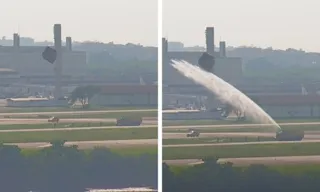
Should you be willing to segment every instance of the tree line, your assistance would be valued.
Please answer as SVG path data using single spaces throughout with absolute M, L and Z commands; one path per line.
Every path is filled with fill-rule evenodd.
M 302 192 L 300 191 L 316 192 L 320 192 L 320 173 L 311 173 L 305 172 L 301 174 L 285 174 L 273 169 L 267 167 L 263 165 L 252 165 L 246 168 L 233 167 L 232 163 L 220 164 L 214 159 L 208 159 L 202 164 L 187 167 L 175 173 L 167 164 L 163 163 L 163 191 L 168 192 L 193 192 L 197 191 L 206 192 L 258 192 L 284 192 L 288 191 L 293 192 Z
M 55 192 L 59 191 L 76 192 L 84 191 L 88 188 L 113 188 L 136 187 L 146 186 L 147 187 L 157 187 L 157 157 L 152 155 L 130 156 L 125 156 L 114 153 L 106 148 L 96 148 L 89 151 L 79 150 L 74 146 L 68 147 L 64 147 L 61 142 L 55 142 L 52 146 L 44 149 L 25 152 L 16 146 L 0 145 L 0 191 L 36 191 Z

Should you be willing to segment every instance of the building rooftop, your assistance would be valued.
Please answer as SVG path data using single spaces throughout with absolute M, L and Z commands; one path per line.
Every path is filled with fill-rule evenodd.
M 107 85 L 101 86 L 101 93 L 104 94 L 157 94 L 158 88 L 158 86 L 156 85 L 142 85 L 132 84 L 134 85 L 127 84 L 123 84 L 121 85 Z
M 252 96 L 251 99 L 258 104 L 263 105 L 303 105 L 316 104 L 320 105 L 320 95 L 260 95 L 258 96 Z
M 16 70 L 8 68 L 0 68 L 0 74 L 18 74 L 18 72 Z
M 5 99 L 8 101 L 17 102 L 32 101 L 47 101 L 50 99 L 46 98 L 35 98 L 32 97 L 28 98 L 11 98 Z

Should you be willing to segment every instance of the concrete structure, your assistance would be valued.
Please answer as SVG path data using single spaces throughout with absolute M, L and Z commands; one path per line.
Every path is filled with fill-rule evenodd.
M 36 77 L 43 77 L 44 80 L 47 77 L 54 77 L 53 65 L 44 60 L 41 55 L 45 47 L 37 46 L 29 46 L 19 47 L 17 50 L 13 47 L 8 47 L 0 46 L 0 68 L 6 68 L 14 70 L 18 72 L 22 76 L 31 78 Z M 64 63 L 63 71 L 63 75 L 72 76 L 84 76 L 87 68 L 86 61 L 86 53 L 81 51 L 67 51 L 66 47 L 62 47 L 62 59 Z
M 19 73 L 16 71 L 11 69 L 5 68 L 0 68 L 0 86 L 6 86 L 13 83 L 17 83 L 19 81 L 20 77 Z
M 207 53 L 212 54 L 210 55 L 214 55 L 215 53 L 214 49 L 215 50 L 214 40 L 215 42 L 214 35 L 214 27 L 207 27 L 205 31 L 206 41 L 206 45 Z
M 66 45 L 67 51 L 72 51 L 72 38 L 70 37 L 66 37 Z
M 104 87 L 103 85 L 101 92 L 97 95 L 94 96 L 90 101 L 90 105 L 109 106 L 157 106 L 158 101 L 157 98 L 158 94 L 157 89 L 158 91 L 157 85 L 105 85 Z
M 214 52 L 214 28 L 206 28 L 206 40 L 207 52 L 211 54 L 215 57 L 215 62 L 214 73 L 226 81 L 234 85 L 241 82 L 242 78 L 242 59 L 234 57 L 226 57 L 225 50 L 225 41 L 222 45 L 222 50 L 219 52 Z M 169 64 L 172 59 L 181 60 L 185 60 L 193 64 L 197 64 L 202 52 L 178 52 L 180 51 L 172 52 L 168 52 L 168 41 L 164 38 L 162 39 L 163 45 L 163 83 L 169 85 L 173 84 L 178 85 L 194 85 L 194 83 L 179 73 Z
M 199 112 L 186 112 L 168 113 L 163 113 L 163 120 L 209 120 L 222 120 L 221 112 L 211 112 L 201 111 Z
M 55 24 L 54 27 L 54 46 L 57 53 L 57 57 L 55 62 L 54 65 L 54 72 L 56 79 L 54 94 L 55 99 L 57 99 L 61 97 L 61 86 L 62 66 L 62 48 L 61 29 L 61 24 Z
M 254 101 L 266 111 L 271 117 L 276 118 L 320 118 L 320 95 L 260 95 L 258 96 L 251 96 L 252 100 Z
M 20 46 L 20 38 L 19 34 L 15 33 L 14 32 L 13 39 L 13 44 L 14 48 L 19 48 Z
M 219 45 L 219 49 L 220 57 L 226 57 L 226 43 L 223 41 L 221 41 Z
M 58 53 L 56 62 L 54 66 L 50 64 L 42 58 L 42 53 L 46 47 L 38 46 L 20 46 L 20 36 L 16 32 L 13 36 L 13 46 L 0 46 L 0 68 L 6 68 L 14 70 L 18 72 L 22 76 L 31 78 L 39 76 L 48 77 L 56 77 L 54 70 L 55 65 L 57 67 L 55 71 L 61 73 L 60 78 L 61 80 L 61 75 L 78 76 L 82 76 L 86 74 L 87 69 L 86 60 L 87 62 L 86 52 L 80 51 L 72 51 L 72 41 L 71 37 L 66 37 L 66 46 L 62 48 L 61 35 L 61 25 L 57 23 L 54 27 L 54 40 L 55 44 L 53 48 L 57 49 Z M 62 71 L 62 60 L 63 62 L 63 74 Z

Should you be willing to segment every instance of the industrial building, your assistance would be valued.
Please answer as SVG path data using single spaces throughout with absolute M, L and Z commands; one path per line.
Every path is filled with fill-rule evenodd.
M 264 109 L 271 117 L 276 118 L 320 118 L 320 95 L 313 95 L 264 95 L 254 96 L 250 98 Z
M 232 84 L 236 84 L 242 81 L 242 59 L 237 57 L 228 57 L 226 53 L 226 42 L 223 41 L 219 43 L 219 52 L 215 52 L 214 35 L 214 27 L 207 27 L 205 32 L 206 38 L 206 51 L 215 57 L 214 75 L 215 74 L 226 81 Z M 194 85 L 194 83 L 176 71 L 170 64 L 170 60 L 184 60 L 193 64 L 197 64 L 202 52 L 182 51 L 168 51 L 168 40 L 164 38 L 162 39 L 163 47 L 163 83 L 166 85 Z
M 13 36 L 13 46 L 0 46 L 0 68 L 6 68 L 11 69 L 16 71 L 23 77 L 43 77 L 54 76 L 54 66 L 42 58 L 42 53 L 46 47 L 38 46 L 20 46 L 20 36 L 16 32 Z M 66 46 L 62 47 L 63 75 L 70 76 L 80 76 L 85 74 L 86 64 L 86 53 L 82 51 L 72 51 L 72 41 L 71 37 L 66 37 Z
M 86 74 L 87 69 L 86 58 L 86 52 L 80 51 L 72 51 L 72 41 L 71 37 L 66 37 L 66 46 L 62 46 L 61 24 L 55 24 L 53 28 L 54 46 L 49 47 L 57 53 L 56 54 L 52 63 L 44 58 L 44 51 L 49 48 L 45 46 L 20 46 L 20 35 L 16 33 L 13 36 L 13 46 L 0 46 L 0 74 L 2 74 L 1 78 L 0 89 L 4 95 L 9 95 L 14 96 L 13 92 L 18 95 L 24 92 L 30 92 L 31 88 L 35 88 L 38 84 L 40 90 L 42 86 L 51 87 L 55 87 L 49 92 L 53 92 L 54 97 L 56 100 L 63 95 L 62 88 L 64 85 L 68 85 L 69 81 L 82 79 Z
M 157 85 L 106 85 L 101 87 L 101 91 L 90 100 L 90 105 L 109 106 L 149 106 L 156 107 L 158 102 L 158 90 Z

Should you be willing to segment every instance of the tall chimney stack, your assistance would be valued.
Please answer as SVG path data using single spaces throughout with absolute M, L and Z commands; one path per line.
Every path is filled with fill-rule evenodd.
M 212 54 L 210 55 L 214 56 L 214 47 L 215 49 L 214 42 L 214 27 L 207 27 L 205 32 L 206 38 L 206 49 L 207 53 Z
M 19 48 L 20 46 L 20 38 L 19 34 L 15 33 L 13 35 L 13 45 L 15 48 Z
M 225 41 L 221 41 L 219 45 L 220 53 L 220 57 L 226 57 L 226 45 Z
M 55 24 L 54 27 L 54 46 L 57 53 L 57 57 L 54 66 L 54 70 L 56 79 L 56 83 L 54 93 L 54 97 L 55 99 L 59 99 L 61 96 L 61 84 L 62 66 L 62 49 L 61 30 L 61 24 Z
M 71 37 L 66 37 L 66 47 L 68 51 L 72 51 L 72 41 Z
M 166 38 L 162 38 L 162 45 L 163 53 L 167 53 L 168 51 L 168 40 L 167 42 Z

